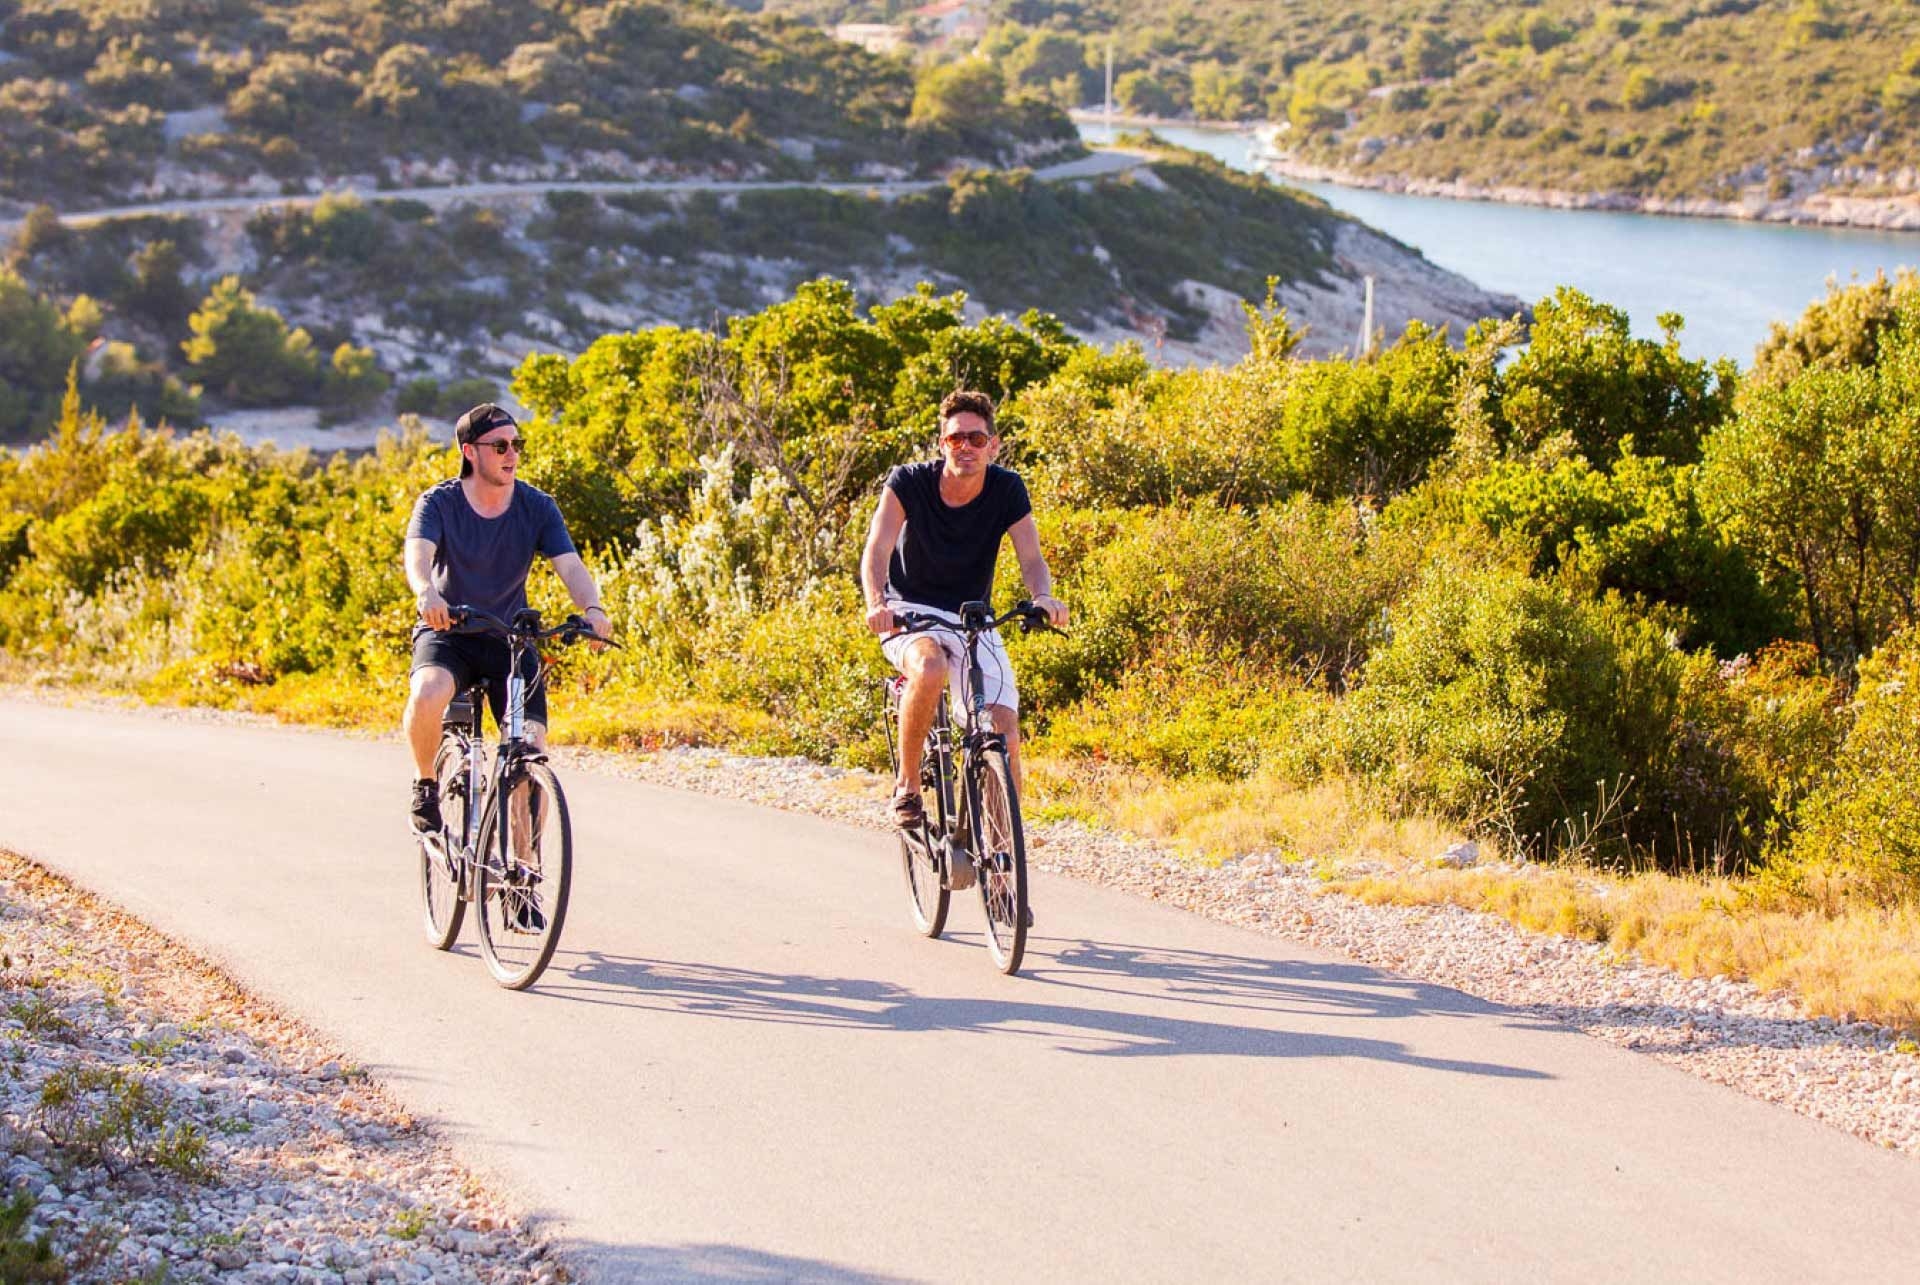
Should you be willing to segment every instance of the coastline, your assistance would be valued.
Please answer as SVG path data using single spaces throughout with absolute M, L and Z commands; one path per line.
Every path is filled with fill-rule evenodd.
M 1361 190 L 1569 210 L 1589 210 L 1773 224 L 1897 232 L 1920 231 L 1920 188 L 1883 196 L 1858 195 L 1820 186 L 1785 198 L 1773 198 L 1756 189 L 1736 202 L 1699 197 L 1640 196 L 1620 191 L 1591 192 L 1519 185 L 1487 185 L 1404 174 L 1371 174 L 1281 154 L 1258 161 L 1260 171 L 1276 179 L 1328 183 Z M 1169 119 L 1114 113 L 1112 124 L 1119 128 L 1156 130 L 1165 127 L 1249 134 L 1254 125 L 1244 122 Z M 1077 124 L 1106 124 L 1105 113 L 1083 109 L 1068 113 Z
M 1589 210 L 1758 223 L 1897 232 L 1920 231 L 1920 192 L 1884 197 L 1867 197 L 1823 190 L 1778 200 L 1757 195 L 1734 203 L 1706 198 L 1643 197 L 1621 192 L 1586 192 L 1518 186 L 1483 186 L 1456 180 L 1441 180 L 1399 174 L 1370 175 L 1281 156 L 1262 161 L 1261 171 L 1276 178 L 1329 183 L 1352 188 L 1400 194 L 1571 210 Z

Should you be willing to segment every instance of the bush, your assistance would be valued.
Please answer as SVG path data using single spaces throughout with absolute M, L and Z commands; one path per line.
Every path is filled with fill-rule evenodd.
M 1890 905 L 1920 897 L 1920 805 L 1913 784 L 1920 776 L 1920 651 L 1920 638 L 1909 628 L 1861 664 L 1853 722 L 1827 779 L 1811 792 L 1796 812 L 1797 828 L 1786 851 L 1786 867 L 1808 889 L 1827 901 L 1857 898 Z
M 24 281 L 10 270 L 0 267 L 0 441 L 17 440 L 42 430 L 52 422 L 70 366 L 80 357 L 90 336 L 76 334 L 53 304 L 28 288 Z
M 237 275 L 223 278 L 188 321 L 192 336 L 182 347 L 190 369 L 200 381 L 226 399 L 240 405 L 282 405 L 310 395 L 319 368 L 310 337 L 304 329 L 289 330 L 278 312 L 255 304 L 255 295 L 243 288 Z
M 1584 602 L 1562 588 L 1498 567 L 1470 571 L 1441 562 L 1429 566 L 1420 587 L 1391 615 L 1391 642 L 1371 657 L 1344 711 L 1348 762 L 1399 808 L 1430 808 L 1476 832 L 1496 835 L 1521 852 L 1610 845 L 1617 854 L 1627 841 L 1658 842 L 1668 818 L 1657 814 L 1636 822 L 1633 791 L 1660 796 L 1678 772 L 1676 728 L 1687 671 L 1703 662 L 1683 656 L 1657 628 L 1614 602 Z
M 1627 314 L 1563 286 L 1535 307 L 1530 344 L 1505 372 L 1500 384 L 1501 410 L 1512 441 L 1529 450 L 1561 435 L 1596 467 L 1609 468 L 1624 439 L 1632 438 L 1641 450 L 1679 464 L 1697 461 L 1703 436 L 1731 414 L 1738 373 L 1730 361 L 1706 362 L 1685 358 L 1679 350 L 1680 317 L 1672 312 L 1661 316 L 1664 341 L 1632 339 Z
M 1734 421 L 1711 436 L 1700 474 L 1700 492 L 1708 514 L 1754 557 L 1771 584 L 1797 598 L 1807 636 L 1829 663 L 1848 668 L 1914 619 L 1920 568 L 1920 421 L 1912 411 L 1920 394 L 1920 314 L 1906 313 L 1881 334 L 1875 365 L 1815 363 L 1780 383 L 1751 389 Z
M 1598 592 L 1615 591 L 1649 604 L 1663 604 L 1685 612 L 1681 638 L 1690 646 L 1708 645 L 1727 657 L 1759 648 L 1785 634 L 1793 622 L 1785 606 L 1763 586 L 1747 555 L 1704 517 L 1695 494 L 1694 468 L 1638 456 L 1628 440 L 1609 474 L 1577 457 L 1546 467 L 1517 461 L 1504 463 L 1469 484 L 1462 499 L 1463 518 L 1515 542 L 1536 574 L 1550 573 L 1567 564 L 1577 564 L 1581 574 Z

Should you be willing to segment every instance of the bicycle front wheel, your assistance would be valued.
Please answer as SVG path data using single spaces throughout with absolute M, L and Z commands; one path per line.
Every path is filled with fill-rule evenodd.
M 917 930 L 926 937 L 937 938 L 943 931 L 950 905 L 950 891 L 943 884 L 930 852 L 931 827 L 925 821 L 911 830 L 902 830 L 898 836 L 909 897 L 910 914 Z
M 551 961 L 564 923 L 571 882 L 571 833 L 567 806 L 557 778 L 548 765 L 534 762 L 517 775 L 489 817 L 480 839 L 476 900 L 481 954 L 498 984 L 518 991 L 532 985 Z
M 1004 749 L 986 749 L 971 759 L 972 795 L 970 813 L 977 877 L 987 924 L 986 938 L 991 958 L 1002 973 L 1012 975 L 1020 968 L 1026 943 L 1029 901 L 1023 826 L 1008 756 Z
M 438 950 L 448 950 L 459 935 L 465 908 L 461 895 L 458 864 L 455 855 L 464 841 L 467 829 L 467 759 L 465 745 L 454 736 L 444 738 L 435 757 L 434 776 L 438 786 L 443 823 L 439 843 L 420 841 L 424 931 L 428 942 Z

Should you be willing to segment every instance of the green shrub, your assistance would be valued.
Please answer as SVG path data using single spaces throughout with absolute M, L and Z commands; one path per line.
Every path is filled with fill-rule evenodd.
M 1861 664 L 1852 724 L 1828 775 L 1801 803 L 1784 862 L 1791 873 L 1826 900 L 1858 898 L 1887 905 L 1920 897 L 1920 802 L 1913 785 L 1920 776 L 1920 642 L 1911 629 L 1900 633 Z
M 1571 287 L 1562 287 L 1535 307 L 1529 346 L 1502 374 L 1499 405 L 1512 440 L 1527 449 L 1561 436 L 1598 468 L 1608 468 L 1627 437 L 1645 452 L 1681 464 L 1697 461 L 1703 436 L 1729 416 L 1736 389 L 1737 371 L 1730 361 L 1709 362 L 1684 358 L 1679 348 L 1680 316 L 1670 312 L 1659 318 L 1665 337 L 1661 342 L 1631 338 L 1628 316 L 1622 310 L 1595 302 Z
M 223 278 L 188 321 L 192 336 L 182 347 L 191 371 L 197 379 L 226 399 L 240 405 L 279 405 L 297 400 L 311 392 L 319 369 L 311 338 L 304 329 L 289 330 L 278 312 L 256 305 L 254 294 L 243 287 L 237 275 Z
M 1710 645 L 1723 657 L 1751 651 L 1783 635 L 1791 626 L 1791 616 L 1762 584 L 1745 554 L 1704 518 L 1694 492 L 1694 469 L 1640 456 L 1628 440 L 1609 474 L 1574 456 L 1548 467 L 1522 462 L 1505 462 L 1469 484 L 1462 499 L 1463 518 L 1517 542 L 1537 575 L 1574 562 L 1598 591 L 1616 591 L 1645 602 L 1669 605 L 1687 613 L 1682 639 L 1691 646 Z
M 1743 399 L 1738 417 L 1710 437 L 1698 485 L 1707 514 L 1736 542 L 1749 551 L 1770 583 L 1797 599 L 1806 634 L 1828 662 L 1845 668 L 1915 619 L 1920 556 L 1920 429 L 1920 313 L 1905 312 L 1881 333 L 1874 365 L 1815 363 L 1779 383 L 1756 387 Z
M 1391 614 L 1392 641 L 1372 655 L 1344 709 L 1349 763 L 1399 807 L 1429 807 L 1473 830 L 1499 835 L 1517 849 L 1537 851 L 1635 839 L 1657 843 L 1667 818 L 1655 814 L 1636 822 L 1634 792 L 1658 796 L 1677 772 L 1675 727 L 1688 667 L 1704 663 L 1680 653 L 1658 628 L 1613 602 L 1582 602 L 1563 588 L 1496 567 L 1470 571 L 1441 562 L 1428 566 L 1422 585 Z

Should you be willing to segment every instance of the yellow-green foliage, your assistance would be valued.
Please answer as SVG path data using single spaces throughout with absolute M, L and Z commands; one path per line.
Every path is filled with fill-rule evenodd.
M 1861 666 L 1854 718 L 1831 774 L 1803 801 L 1791 850 L 1793 868 L 1808 890 L 1825 901 L 1862 898 L 1881 903 L 1920 896 L 1920 750 L 1920 641 L 1909 629 Z

